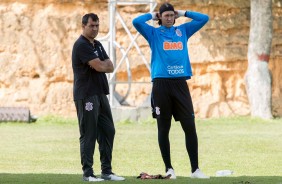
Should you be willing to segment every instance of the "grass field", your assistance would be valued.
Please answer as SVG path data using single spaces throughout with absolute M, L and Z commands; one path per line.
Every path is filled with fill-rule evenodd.
M 190 165 L 184 144 L 184 134 L 179 123 L 173 122 L 170 135 L 172 162 L 178 180 L 140 180 L 135 178 L 142 172 L 146 172 L 150 174 L 164 174 L 164 166 L 160 154 L 157 142 L 157 133 L 155 121 L 151 120 L 144 122 L 116 122 L 116 135 L 113 156 L 113 172 L 126 177 L 126 181 L 121 183 L 184 183 L 204 183 L 219 184 L 223 183 L 238 184 L 268 184 L 282 184 L 282 118 L 268 121 L 246 117 L 236 117 L 234 118 L 227 118 L 200 120 L 196 120 L 199 144 L 200 168 L 212 178 L 208 180 L 190 179 Z M 79 151 L 79 133 L 76 119 L 68 119 L 49 116 L 40 118 L 36 123 L 0 123 L 0 183 L 83 183 L 81 179 L 81 169 Z M 226 169 L 234 171 L 233 175 L 226 177 L 215 177 L 215 171 Z M 99 161 L 99 154 L 96 150 L 94 170 L 98 176 L 100 174 Z

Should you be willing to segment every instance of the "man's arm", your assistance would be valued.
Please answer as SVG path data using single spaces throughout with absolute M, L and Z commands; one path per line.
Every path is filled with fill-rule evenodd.
M 149 40 L 152 35 L 152 28 L 154 28 L 146 23 L 147 21 L 152 19 L 154 20 L 153 14 L 149 13 L 145 13 L 147 14 L 144 14 L 135 18 L 132 22 L 137 31 L 147 40 L 149 41 Z
M 99 72 L 110 73 L 112 73 L 114 70 L 113 64 L 111 60 L 110 59 L 106 59 L 103 61 L 102 61 L 98 58 L 96 58 L 88 62 L 89 66 Z
M 200 12 L 187 11 L 183 14 L 183 10 L 181 13 L 178 14 L 185 15 L 184 16 L 192 19 L 192 21 L 184 24 L 184 25 L 186 29 L 186 33 L 188 38 L 194 34 L 196 32 L 202 28 L 209 20 L 209 16 L 205 14 L 199 13 Z

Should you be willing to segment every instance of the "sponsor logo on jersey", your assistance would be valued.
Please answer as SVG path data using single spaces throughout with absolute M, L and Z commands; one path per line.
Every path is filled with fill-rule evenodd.
M 172 66 L 167 66 L 167 71 L 169 75 L 175 75 L 184 74 L 184 69 L 183 65 L 176 65 Z
M 97 49 L 96 51 L 95 49 L 94 53 L 98 58 L 99 55 Z
M 163 42 L 163 49 L 166 50 L 183 50 L 183 45 L 181 41 L 177 42 L 171 42 L 165 41 L 167 42 Z

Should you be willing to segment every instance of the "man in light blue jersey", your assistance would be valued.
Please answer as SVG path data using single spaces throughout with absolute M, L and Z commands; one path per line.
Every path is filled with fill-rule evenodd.
M 191 97 L 186 80 L 191 78 L 192 74 L 191 66 L 188 53 L 187 41 L 193 34 L 199 30 L 208 22 L 209 18 L 207 15 L 196 12 L 180 10 L 175 11 L 173 6 L 169 3 L 165 3 L 160 6 L 159 12 L 147 13 L 138 17 L 133 20 L 133 25 L 148 42 L 152 52 L 151 57 L 151 75 L 153 84 L 151 98 L 152 113 L 154 118 L 157 120 L 158 132 L 158 140 L 161 153 L 166 169 L 166 176 L 170 176 L 171 179 L 177 179 L 171 163 L 170 150 L 169 134 L 172 116 L 174 117 L 175 121 L 180 121 L 182 127 L 185 134 L 186 148 L 190 159 L 191 167 L 191 178 L 210 178 L 199 169 L 198 158 L 198 143 L 195 122 L 194 111 Z M 184 16 L 193 20 L 174 27 L 175 19 L 181 16 Z M 157 20 L 160 26 L 156 28 L 146 23 L 150 19 Z

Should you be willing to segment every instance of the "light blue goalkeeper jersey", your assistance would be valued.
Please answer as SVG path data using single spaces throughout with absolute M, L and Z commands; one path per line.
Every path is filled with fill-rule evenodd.
M 187 79 L 191 78 L 192 74 L 192 71 L 188 53 L 188 48 L 187 43 L 189 38 L 196 32 L 200 29 L 208 22 L 209 18 L 207 15 L 196 12 L 186 11 L 185 16 L 192 19 L 192 21 L 182 24 L 178 26 L 173 26 L 169 28 L 162 26 L 156 28 L 146 23 L 147 21 L 152 19 L 152 15 L 149 13 L 144 14 L 138 17 L 133 20 L 133 25 L 137 30 L 148 42 L 152 52 L 151 59 L 151 75 L 152 79 L 159 78 L 175 78 L 184 77 Z

